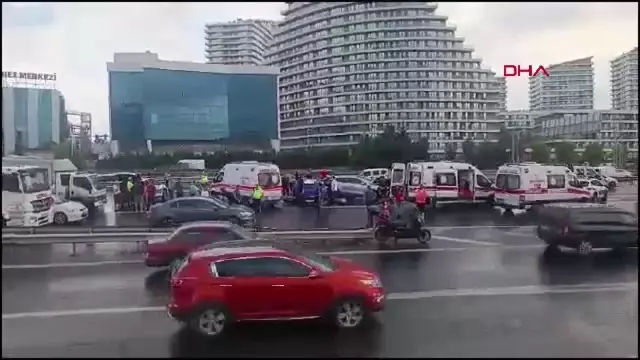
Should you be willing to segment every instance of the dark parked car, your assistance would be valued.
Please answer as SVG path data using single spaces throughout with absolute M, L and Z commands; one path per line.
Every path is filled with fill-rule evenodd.
M 162 267 L 171 265 L 174 270 L 186 255 L 193 251 L 212 244 L 219 243 L 226 243 L 230 241 L 249 240 L 253 240 L 253 233 L 248 232 L 243 228 L 228 222 L 214 221 L 208 221 L 206 222 L 195 222 L 183 225 L 174 231 L 171 235 L 149 240 L 146 253 L 145 264 L 150 267 Z
M 151 226 L 168 225 L 179 224 L 196 221 L 211 220 L 221 220 L 245 226 L 253 226 L 255 219 L 255 214 L 253 210 L 246 206 L 242 205 L 230 205 L 216 198 L 202 197 L 183 197 L 170 200 L 160 204 L 153 205 L 148 212 L 148 221 Z
M 636 214 L 613 206 L 601 204 L 553 204 L 544 207 L 544 211 L 539 212 L 537 231 L 538 237 L 552 247 L 563 246 L 577 249 L 580 254 L 588 254 L 595 248 L 611 248 L 615 250 L 638 246 L 638 220 Z

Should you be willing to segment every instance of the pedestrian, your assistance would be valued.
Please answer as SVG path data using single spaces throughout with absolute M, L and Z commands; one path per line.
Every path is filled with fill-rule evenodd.
M 287 175 L 284 175 L 282 176 L 281 177 L 282 193 L 283 197 L 290 195 L 289 194 L 289 179 Z
M 254 189 L 252 193 L 252 206 L 256 214 L 260 212 L 261 212 L 261 203 L 264 193 L 262 187 L 258 184 L 257 184 Z
M 424 221 L 425 219 L 426 221 L 426 209 L 429 198 L 426 190 L 423 185 L 420 185 L 420 186 L 416 192 L 416 205 L 420 211 Z
M 134 211 L 137 212 L 142 212 L 143 210 L 144 184 L 140 176 L 138 174 L 134 180 L 133 186 L 134 206 Z
M 198 196 L 199 192 L 198 185 L 197 187 L 196 181 L 193 181 L 190 186 L 189 189 L 190 196 Z
M 203 189 L 208 185 L 208 178 L 205 172 L 203 171 L 200 178 L 200 184 Z
M 134 185 L 135 187 L 134 181 L 132 177 L 129 177 L 127 181 L 126 187 L 126 191 L 125 195 L 128 209 L 133 210 L 134 210 L 133 205 L 134 207 Z
M 334 204 L 334 200 L 337 198 L 338 194 L 338 182 L 335 176 L 331 176 L 331 178 L 329 184 L 329 204 L 332 205 Z
M 156 194 L 156 187 L 153 179 L 148 179 L 145 183 L 145 210 L 148 211 L 154 202 Z
M 183 196 L 183 188 L 179 178 L 175 180 L 174 187 L 174 194 L 176 198 L 179 198 Z

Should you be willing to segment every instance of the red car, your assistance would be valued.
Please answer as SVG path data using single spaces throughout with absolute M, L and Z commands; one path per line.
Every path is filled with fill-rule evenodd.
M 186 256 L 191 252 L 207 245 L 219 242 L 223 242 L 239 240 L 249 240 L 254 237 L 244 229 L 228 222 L 216 221 L 207 221 L 205 222 L 198 222 L 188 223 L 180 227 L 167 237 L 161 237 L 149 240 L 146 251 L 145 264 L 150 267 L 162 267 L 172 265 L 172 269 Z
M 360 326 L 369 314 L 383 310 L 385 294 L 377 275 L 349 260 L 287 251 L 271 247 L 254 246 L 212 248 L 191 253 L 180 266 L 171 280 L 171 296 L 167 311 L 171 317 L 185 323 L 188 328 L 205 337 L 214 338 L 222 334 L 231 322 L 270 320 L 296 320 L 326 318 L 340 328 L 355 328 Z

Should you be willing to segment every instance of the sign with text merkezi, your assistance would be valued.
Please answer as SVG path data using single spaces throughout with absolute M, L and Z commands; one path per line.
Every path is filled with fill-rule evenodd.
M 2 71 L 2 78 L 13 79 L 39 80 L 48 81 L 56 81 L 57 77 L 55 73 L 51 74 L 47 73 L 40 73 L 24 72 L 6 71 Z

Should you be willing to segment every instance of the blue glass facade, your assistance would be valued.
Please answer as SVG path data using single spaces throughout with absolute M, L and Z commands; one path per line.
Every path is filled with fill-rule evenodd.
M 109 71 L 110 113 L 112 139 L 118 140 L 121 149 L 133 148 L 144 146 L 144 140 L 177 142 L 228 140 L 242 142 L 256 138 L 277 139 L 277 75 L 241 74 L 227 74 L 145 68 L 143 71 Z
M 65 116 L 64 99 L 59 91 L 52 89 L 46 89 L 11 87 L 3 87 L 2 109 L 3 117 L 3 141 L 4 151 L 8 154 L 13 153 L 17 147 L 23 150 L 30 149 L 44 148 L 49 146 L 53 143 L 60 143 L 62 123 L 66 120 Z

